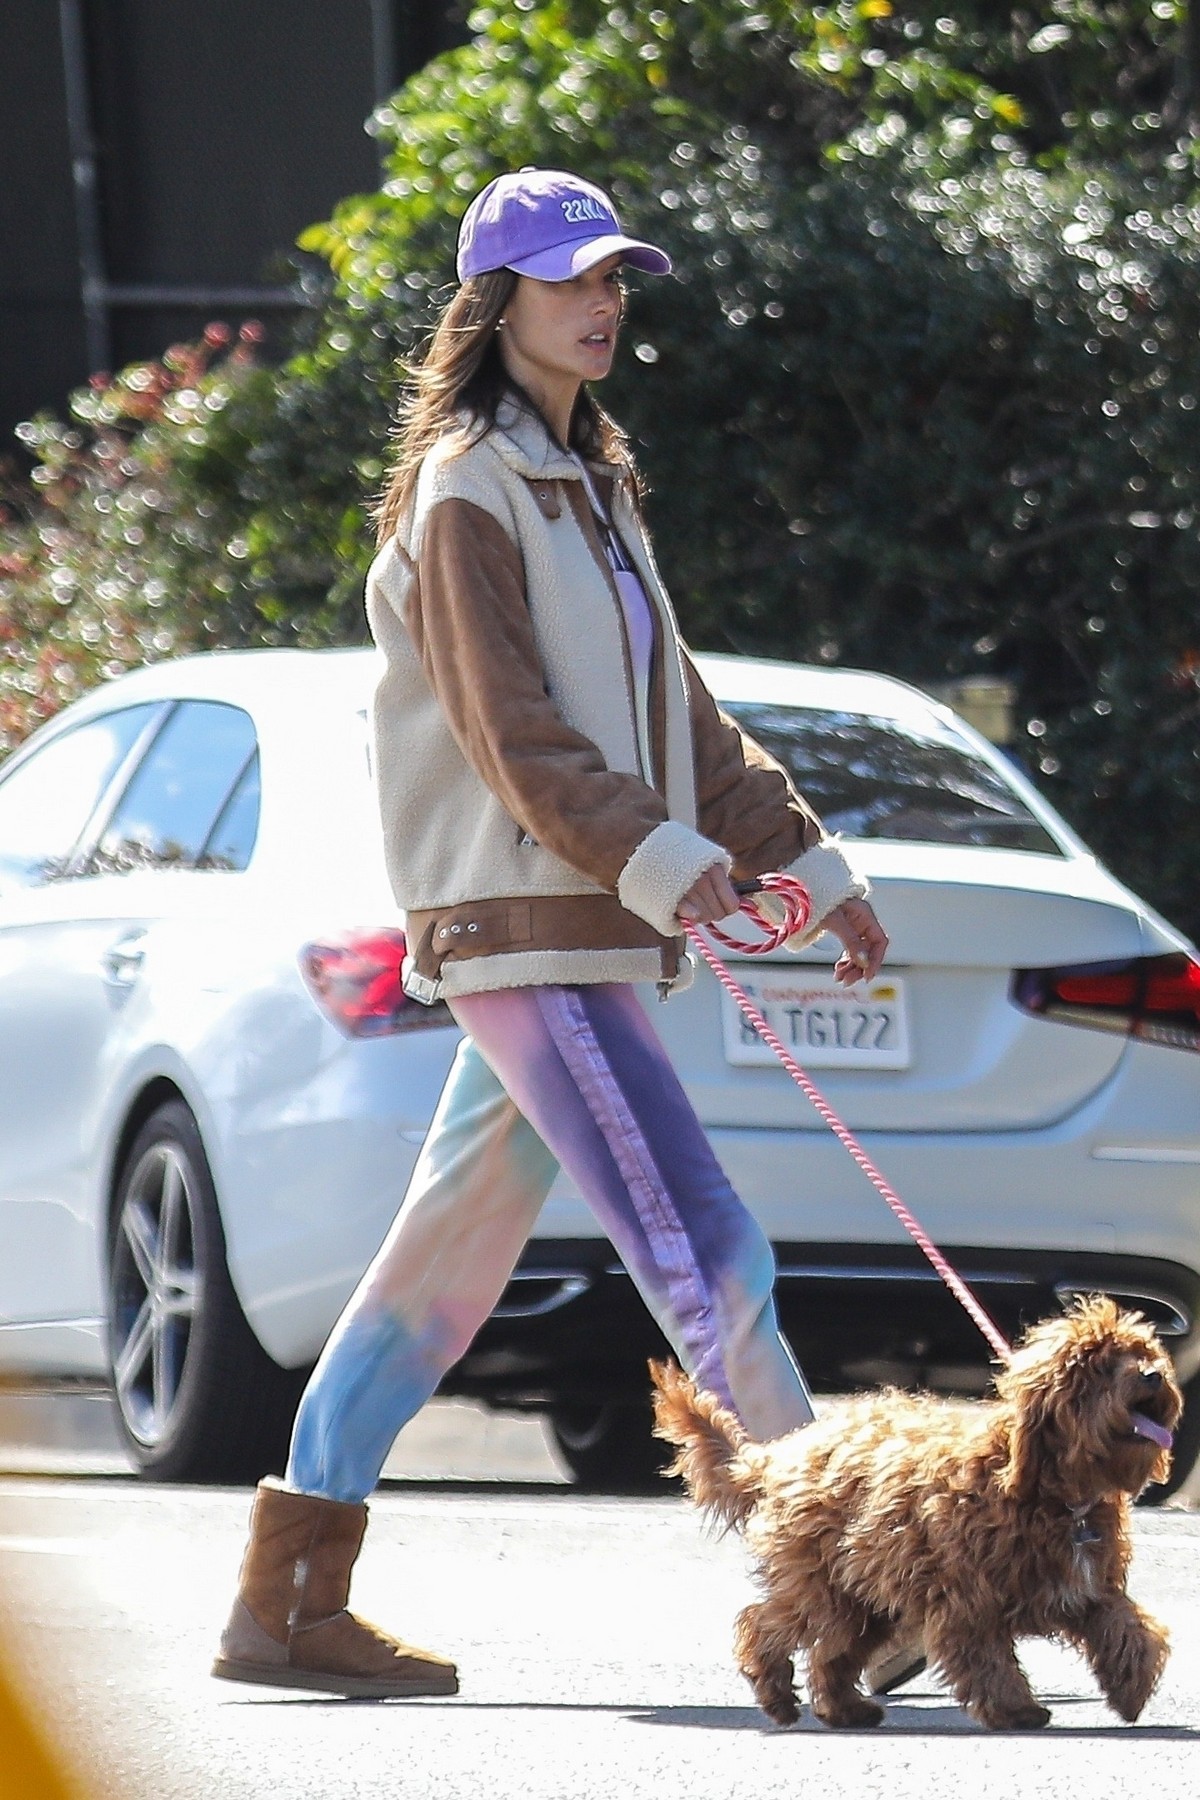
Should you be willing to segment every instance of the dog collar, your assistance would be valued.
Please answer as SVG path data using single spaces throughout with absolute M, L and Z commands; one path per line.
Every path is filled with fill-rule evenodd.
M 1076 1548 L 1100 1542 L 1103 1536 L 1088 1520 L 1088 1516 L 1098 1502 L 1092 1501 L 1067 1507 L 1072 1519 L 1071 1543 Z
M 1135 1435 L 1148 1439 L 1164 1450 L 1171 1450 L 1173 1443 L 1173 1433 L 1167 1428 L 1142 1413 L 1135 1411 L 1130 1415 Z

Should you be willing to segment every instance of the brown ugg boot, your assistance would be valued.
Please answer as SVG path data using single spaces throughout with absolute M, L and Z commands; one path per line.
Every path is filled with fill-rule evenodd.
M 270 1479 L 258 1484 L 251 1519 L 251 1534 L 241 1570 L 239 1591 L 211 1673 L 225 1679 L 283 1687 L 295 1687 L 358 1698 L 455 1694 L 458 1690 L 456 1668 L 450 1661 L 398 1641 L 346 1611 L 350 1577 L 366 1528 L 367 1506 L 293 1493 Z

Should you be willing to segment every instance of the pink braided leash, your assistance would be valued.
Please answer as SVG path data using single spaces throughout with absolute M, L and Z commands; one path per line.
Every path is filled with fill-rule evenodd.
M 770 1027 L 765 1017 L 731 974 L 694 924 L 685 923 L 685 933 L 723 986 L 878 1192 L 982 1333 L 998 1357 L 1006 1358 L 1011 1347 L 993 1320 L 922 1227 L 827 1100 Z M 760 876 L 757 888 L 776 896 L 784 906 L 784 918 L 778 926 L 770 926 L 748 896 L 739 909 L 766 934 L 762 941 L 752 944 L 733 938 L 712 924 L 707 931 L 724 946 L 744 954 L 762 955 L 777 949 L 797 931 L 803 930 L 811 914 L 811 898 L 801 882 L 780 873 Z

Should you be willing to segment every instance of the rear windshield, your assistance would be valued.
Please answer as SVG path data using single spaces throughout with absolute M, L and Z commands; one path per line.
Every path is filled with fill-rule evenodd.
M 1061 855 L 1065 852 L 995 769 L 935 719 L 910 723 L 858 713 L 740 702 L 722 702 L 723 709 L 788 770 L 799 792 L 810 802 L 829 830 L 853 837 L 974 845 Z

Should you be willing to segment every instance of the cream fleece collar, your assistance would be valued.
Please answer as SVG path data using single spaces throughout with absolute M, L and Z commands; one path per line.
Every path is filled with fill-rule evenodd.
M 495 428 L 489 435 L 489 441 L 506 465 L 525 478 L 535 480 L 580 480 L 580 462 L 556 443 L 540 418 L 518 402 L 505 398 L 498 407 Z M 602 462 L 589 462 L 588 468 L 603 476 L 616 477 L 622 472 L 613 465 Z

